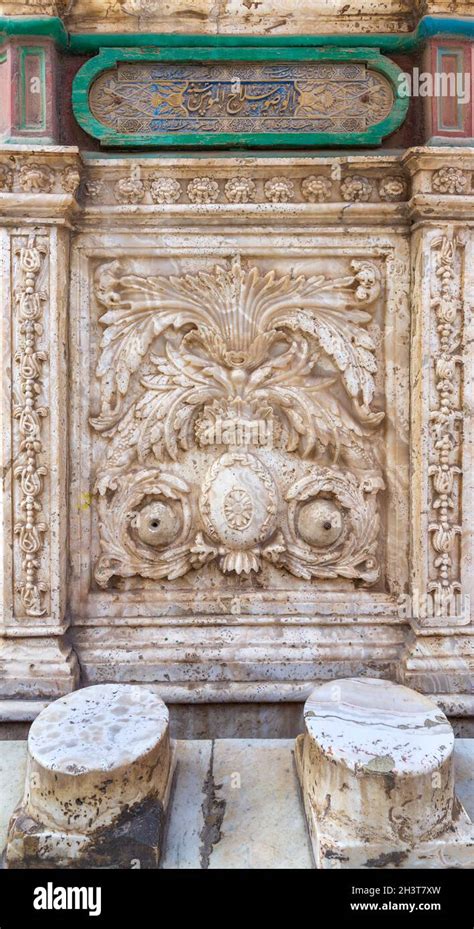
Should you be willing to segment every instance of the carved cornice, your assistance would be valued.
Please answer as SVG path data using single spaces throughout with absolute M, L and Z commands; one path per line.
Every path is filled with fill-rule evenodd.
M 469 221 L 474 219 L 474 148 L 444 146 L 435 148 L 423 147 L 409 149 L 399 160 L 411 179 L 411 187 L 410 216 L 413 221 L 424 220 L 438 220 L 449 221 L 454 220 Z
M 0 149 L 0 219 L 5 222 L 10 218 L 16 221 L 42 218 L 46 220 L 70 219 L 78 209 L 76 198 L 81 179 L 82 162 L 77 147 L 43 146 L 18 146 L 2 145 Z
M 428 36 L 468 34 L 472 5 L 471 0 L 457 0 L 453 17 L 453 0 L 365 0 L 365 4 L 357 0 L 307 0 L 296 7 L 293 0 L 283 0 L 276 9 L 267 4 L 260 4 L 250 9 L 245 1 L 201 0 L 199 7 L 199 19 L 187 0 L 171 0 L 165 7 L 157 0 L 75 0 L 71 3 L 51 0 L 36 0 L 28 1 L 4 0 L 0 4 L 0 30 L 10 34 L 48 35 L 61 47 L 77 53 L 92 52 L 108 45 L 115 47 L 160 45 L 168 39 L 175 42 L 185 35 L 187 42 L 209 44 L 215 41 L 247 43 L 261 39 L 269 45 L 293 38 L 321 45 L 348 39 L 353 47 L 364 45 L 387 51 L 409 51 L 418 47 Z
M 205 215 L 207 224 L 237 223 L 247 225 L 273 223 L 303 225 L 312 219 L 324 223 L 374 220 L 403 219 L 404 204 L 399 198 L 404 194 L 404 180 L 396 161 L 385 158 L 368 162 L 355 158 L 237 158 L 220 157 L 201 159 L 151 159 L 117 160 L 92 159 L 87 161 L 84 182 L 78 197 L 84 208 L 84 221 L 93 222 L 107 214 L 127 221 L 129 216 L 137 224 L 151 222 L 154 216 L 164 216 L 171 224 L 195 222 Z M 396 177 L 397 185 L 389 188 L 386 181 Z
M 263 224 L 278 221 L 282 224 L 301 225 L 313 221 L 325 225 L 333 223 L 382 224 L 393 222 L 405 224 L 422 219 L 449 221 L 453 219 L 468 221 L 474 219 L 474 148 L 412 148 L 399 155 L 364 155 L 324 157 L 267 157 L 153 158 L 118 159 L 87 158 L 84 177 L 78 196 L 87 222 L 108 214 L 125 218 L 130 214 L 136 223 L 151 221 L 153 215 L 165 214 L 171 223 L 185 222 L 206 214 L 206 221 L 213 224 L 224 223 Z
M 182 158 L 170 158 L 138 156 L 134 159 L 90 157 L 83 159 L 76 147 L 0 146 L 0 216 L 4 222 L 45 220 L 75 222 L 94 220 L 107 215 L 133 218 L 138 225 L 164 213 L 171 223 L 188 221 L 204 214 L 207 222 L 218 224 L 226 221 L 263 224 L 278 221 L 285 224 L 300 225 L 312 220 L 322 224 L 343 223 L 407 224 L 420 221 L 472 221 L 474 217 L 474 147 L 417 147 L 396 155 L 384 154 L 324 157 L 287 156 Z
M 119 209 L 121 213 L 132 207 L 135 214 L 154 206 L 160 211 L 201 213 L 207 209 L 264 215 L 265 210 L 278 211 L 280 207 L 311 209 L 317 212 L 336 204 L 340 207 L 364 206 L 368 212 L 387 207 L 392 209 L 407 199 L 408 186 L 397 159 L 388 158 L 238 158 L 203 159 L 150 159 L 116 160 L 88 159 L 83 184 L 79 193 L 79 202 L 88 209 L 102 208 Z

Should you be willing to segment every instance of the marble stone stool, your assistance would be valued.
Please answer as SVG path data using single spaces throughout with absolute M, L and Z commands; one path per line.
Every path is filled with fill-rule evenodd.
M 364 678 L 333 681 L 316 687 L 304 706 L 305 733 L 296 740 L 296 761 L 317 868 L 419 868 L 474 867 L 474 828 L 454 793 L 454 733 L 444 713 L 428 698 L 408 688 L 383 680 Z
M 169 738 L 168 711 L 162 700 L 144 687 L 120 684 L 103 684 L 78 690 L 50 704 L 33 722 L 28 736 L 28 758 L 24 798 L 11 818 L 5 856 L 5 866 L 13 868 L 69 867 L 96 868 L 154 868 L 158 866 L 173 770 L 174 748 Z

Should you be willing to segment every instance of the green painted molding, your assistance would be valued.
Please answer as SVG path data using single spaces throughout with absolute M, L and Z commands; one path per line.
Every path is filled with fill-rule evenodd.
M 342 34 L 282 36 L 212 35 L 142 33 L 68 33 L 60 17 L 38 16 L 34 17 L 20 16 L 0 16 L 0 36 L 40 36 L 54 40 L 60 49 L 75 54 L 93 54 L 101 48 L 111 47 L 120 48 L 171 47 L 182 46 L 184 42 L 187 47 L 201 46 L 206 48 L 259 47 L 273 48 L 284 47 L 328 47 L 351 48 L 360 47 L 378 49 L 386 53 L 402 53 L 415 51 L 429 38 L 441 36 L 474 39 L 474 17 L 427 16 L 421 19 L 416 29 L 412 33 L 397 34 L 346 35 Z
M 39 38 L 39 37 L 52 39 L 60 49 L 65 50 L 69 48 L 69 35 L 62 21 L 59 17 L 39 16 L 34 17 L 20 16 L 0 16 L 0 32 L 5 38 L 26 36 Z
M 72 89 L 72 102 L 75 118 L 84 131 L 107 146 L 168 148 L 173 147 L 275 147 L 368 146 L 376 146 L 403 123 L 409 106 L 409 98 L 400 95 L 397 79 L 401 72 L 399 67 L 374 49 L 360 48 L 351 49 L 295 47 L 267 48 L 261 47 L 168 47 L 164 49 L 101 49 L 98 55 L 86 62 L 75 76 Z M 104 125 L 92 115 L 89 104 L 89 94 L 92 83 L 99 74 L 114 67 L 119 62 L 227 62 L 231 61 L 308 62 L 321 60 L 334 61 L 362 61 L 369 69 L 380 73 L 390 82 L 394 95 L 394 104 L 390 113 L 384 120 L 360 133 L 309 132 L 273 133 L 208 133 L 144 135 L 119 133 Z

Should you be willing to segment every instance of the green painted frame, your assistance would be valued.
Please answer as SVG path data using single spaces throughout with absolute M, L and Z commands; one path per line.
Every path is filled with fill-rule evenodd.
M 334 146 L 376 146 L 401 125 L 407 114 L 409 98 L 400 95 L 397 80 L 402 71 L 396 64 L 383 56 L 379 50 L 371 48 L 269 47 L 263 38 L 259 46 L 214 48 L 207 47 L 123 48 L 101 48 L 98 55 L 87 62 L 75 75 L 72 90 L 72 104 L 75 118 L 83 130 L 106 146 L 132 148 L 138 147 L 171 148 L 179 147 L 214 148 L 284 147 L 288 148 Z M 98 75 L 112 68 L 119 62 L 219 62 L 223 61 L 306 62 L 317 60 L 338 61 L 363 61 L 369 68 L 382 74 L 390 83 L 394 92 L 395 101 L 389 116 L 365 132 L 357 133 L 248 133 L 132 135 L 114 132 L 95 119 L 89 108 L 89 92 L 92 83 Z

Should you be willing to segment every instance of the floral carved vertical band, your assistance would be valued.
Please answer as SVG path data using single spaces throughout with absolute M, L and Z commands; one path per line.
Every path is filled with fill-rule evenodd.
M 462 351 L 463 329 L 462 284 L 462 257 L 464 242 L 462 237 L 450 230 L 433 241 L 434 257 L 431 304 L 434 314 L 433 399 L 430 412 L 430 459 L 429 474 L 432 484 L 430 504 L 436 518 L 429 526 L 434 554 L 428 588 L 434 599 L 436 614 L 443 616 L 451 615 L 456 598 L 461 592 L 460 566 L 461 504 L 462 404 Z
M 18 393 L 21 401 L 14 407 L 13 416 L 18 421 L 19 441 L 14 474 L 19 482 L 20 494 L 16 509 L 17 516 L 14 528 L 21 551 L 21 580 L 16 586 L 24 613 L 28 616 L 43 616 L 48 608 L 46 603 L 47 587 L 40 579 L 41 553 L 47 528 L 42 509 L 41 498 L 47 469 L 42 461 L 44 448 L 42 436 L 42 420 L 47 414 L 47 410 L 39 401 L 43 365 L 48 356 L 38 345 L 43 333 L 42 316 L 46 294 L 38 287 L 39 279 L 46 253 L 46 246 L 37 242 L 35 236 L 30 236 L 25 245 L 18 246 L 15 250 L 18 262 L 19 285 L 15 289 L 15 302 L 18 314 L 17 330 L 18 334 L 17 348 L 14 358 L 19 370 Z

